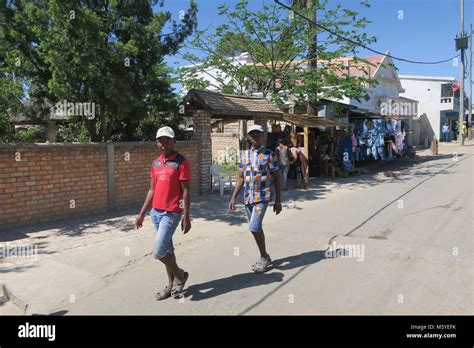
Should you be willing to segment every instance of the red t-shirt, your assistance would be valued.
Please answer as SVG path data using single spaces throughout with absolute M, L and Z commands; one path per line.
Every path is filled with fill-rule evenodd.
M 154 194 L 152 202 L 152 207 L 156 209 L 165 210 L 171 212 L 176 212 L 180 213 L 183 211 L 184 203 L 180 204 L 183 194 L 180 181 L 191 180 L 191 170 L 189 162 L 185 157 L 177 153 L 175 153 L 166 159 L 163 153 L 155 160 L 153 161 L 150 172 L 150 176 L 153 180 L 154 184 Z

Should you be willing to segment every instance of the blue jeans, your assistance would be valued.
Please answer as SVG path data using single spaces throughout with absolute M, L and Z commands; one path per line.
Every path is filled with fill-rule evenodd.
M 385 160 L 385 150 L 384 146 L 378 146 L 377 148 L 377 152 L 381 159 L 384 160 Z
M 249 230 L 253 233 L 262 232 L 262 224 L 265 213 L 269 202 L 260 202 L 258 203 L 253 203 L 245 205 L 247 215 L 249 222 Z
M 377 160 L 378 159 L 377 154 L 377 147 L 374 145 L 373 144 L 370 148 L 371 154 L 374 160 Z
M 156 259 L 160 259 L 169 254 L 174 254 L 174 248 L 172 240 L 173 235 L 177 227 L 181 220 L 181 213 L 172 212 L 168 212 L 163 210 L 151 209 L 151 219 L 156 231 L 155 238 L 153 244 L 153 257 Z
M 443 132 L 442 135 L 442 140 L 443 142 L 447 142 L 449 138 L 449 132 Z

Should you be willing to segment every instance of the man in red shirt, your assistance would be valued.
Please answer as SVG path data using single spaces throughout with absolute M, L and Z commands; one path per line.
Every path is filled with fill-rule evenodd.
M 169 127 L 163 127 L 158 130 L 156 138 L 158 148 L 162 150 L 161 155 L 153 161 L 150 173 L 150 187 L 141 210 L 135 222 L 135 228 L 141 228 L 146 212 L 151 204 L 151 218 L 157 233 L 153 245 L 153 256 L 165 264 L 168 277 L 168 285 L 156 294 L 156 300 L 163 300 L 172 296 L 175 297 L 181 293 L 188 278 L 189 274 L 177 266 L 172 237 L 180 221 L 182 230 L 186 234 L 191 228 L 189 211 L 190 205 L 190 189 L 191 171 L 189 161 L 174 150 L 175 136 L 173 129 Z

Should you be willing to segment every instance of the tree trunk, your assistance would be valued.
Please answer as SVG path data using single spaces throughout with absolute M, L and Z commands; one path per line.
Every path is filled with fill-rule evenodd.
M 99 116 L 100 124 L 99 137 L 101 142 L 104 141 L 105 136 L 106 132 L 107 122 L 106 118 L 105 105 L 105 99 L 103 95 L 103 93 L 100 94 L 102 94 L 99 98 Z
M 89 132 L 91 138 L 91 142 L 100 142 L 99 135 L 97 134 L 96 119 L 91 119 L 93 120 L 87 120 L 86 122 L 86 126 Z
M 109 122 L 107 124 L 107 128 L 105 136 L 104 141 L 108 141 L 110 139 L 113 127 L 113 124 L 112 119 L 109 119 Z

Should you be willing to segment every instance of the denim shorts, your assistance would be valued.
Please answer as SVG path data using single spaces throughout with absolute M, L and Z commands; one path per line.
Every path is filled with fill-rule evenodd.
M 174 248 L 172 238 L 175 231 L 177 227 L 181 220 L 181 213 L 172 212 L 168 212 L 163 210 L 158 210 L 153 208 L 151 211 L 151 219 L 156 231 L 155 239 L 153 243 L 153 257 L 157 259 L 161 259 L 168 254 L 174 254 Z
M 262 224 L 265 213 L 268 206 L 269 202 L 258 202 L 260 203 L 246 204 L 245 206 L 247 215 L 249 222 L 249 230 L 254 233 L 262 232 Z

